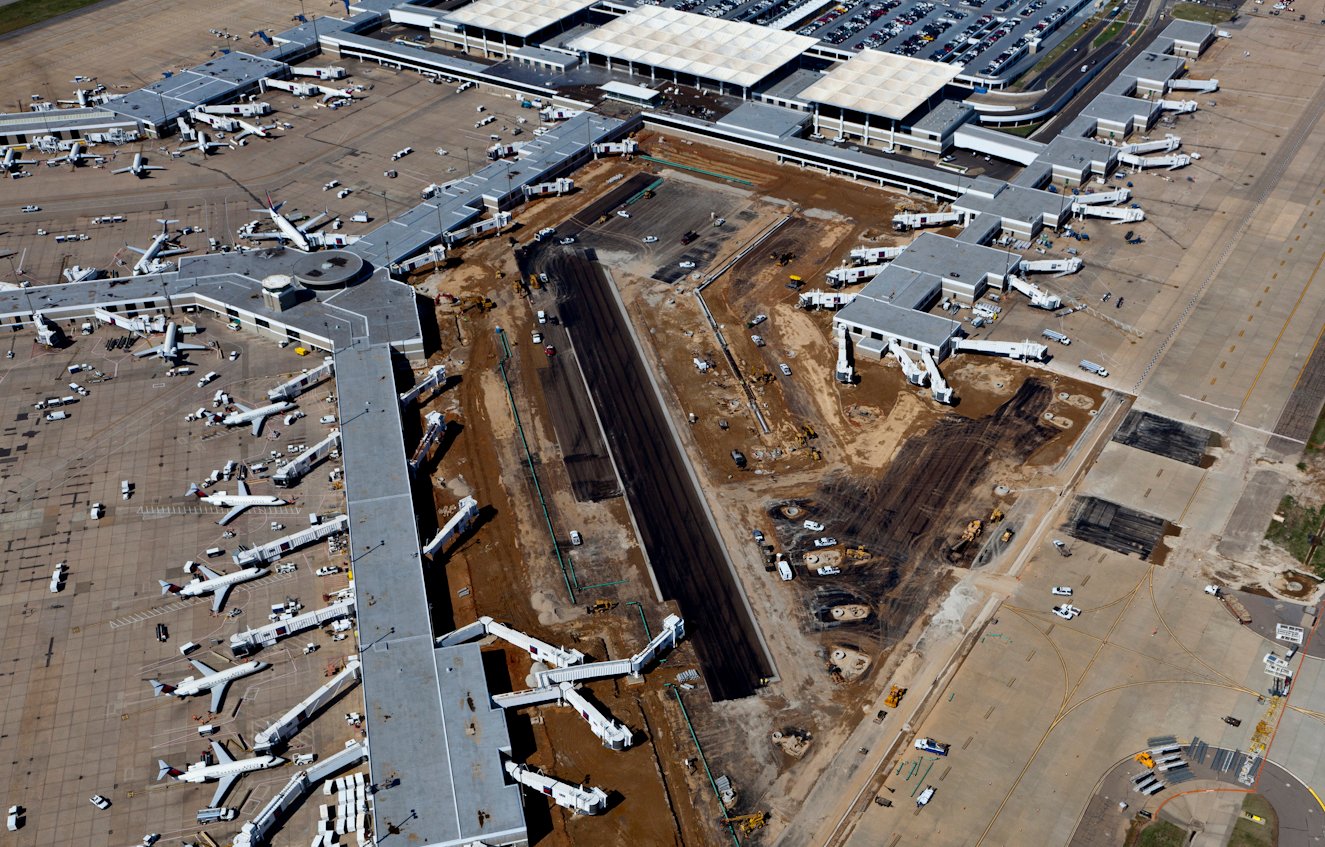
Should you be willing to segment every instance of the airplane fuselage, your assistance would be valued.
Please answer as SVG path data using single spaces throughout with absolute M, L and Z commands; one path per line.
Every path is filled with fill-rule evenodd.
M 286 401 L 282 401 L 261 407 L 239 412 L 234 412 L 225 416 L 221 422 L 227 426 L 238 426 L 246 424 L 258 419 L 262 419 L 278 413 L 288 411 L 296 408 L 295 404 Z M 231 503 L 228 505 L 239 505 L 239 503 Z
M 210 691 L 215 687 L 226 684 L 255 673 L 269 667 L 268 663 L 254 660 L 213 674 L 197 678 L 188 677 L 174 685 L 173 695 L 181 698 L 194 696 Z
M 198 783 L 213 781 L 246 773 L 276 767 L 284 763 L 285 759 L 272 755 L 265 755 L 212 765 L 207 765 L 200 762 L 189 765 L 186 771 L 177 775 L 176 779 L 183 782 Z
M 252 567 L 211 579 L 195 579 L 180 588 L 178 593 L 182 596 L 203 596 L 231 586 L 256 579 L 269 574 L 268 569 Z
M 230 495 L 223 491 L 200 498 L 202 502 L 213 505 L 232 508 L 236 506 L 275 506 L 288 505 L 287 501 L 271 495 Z

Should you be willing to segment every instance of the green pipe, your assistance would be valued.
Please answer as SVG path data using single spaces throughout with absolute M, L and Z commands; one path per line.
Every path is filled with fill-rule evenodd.
M 670 683 L 664 683 L 664 687 L 671 689 L 681 710 L 683 718 L 694 742 L 701 762 L 718 802 L 724 818 L 727 817 L 726 808 L 722 805 L 721 796 L 706 760 L 696 733 L 686 711 L 681 695 L 681 690 L 676 686 Z M 732 824 L 727 824 L 733 839 L 733 843 L 739 847 L 741 843 Z
M 577 585 L 581 591 L 597 588 L 609 587 L 626 583 L 630 581 L 625 579 L 585 586 L 579 586 L 577 581 Z
M 632 605 L 636 606 L 639 613 L 644 630 L 646 634 L 646 639 L 651 640 L 651 633 L 642 605 L 639 601 L 627 601 L 626 605 Z
M 746 186 L 754 186 L 753 182 L 717 172 L 710 171 L 655 157 L 644 155 L 637 158 L 674 168 L 720 179 Z

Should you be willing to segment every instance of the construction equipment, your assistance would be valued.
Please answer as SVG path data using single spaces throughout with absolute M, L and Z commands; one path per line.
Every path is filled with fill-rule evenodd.
M 990 525 L 997 523 L 1003 519 L 1004 514 L 1000 506 L 995 506 L 990 515 L 988 522 Z
M 885 700 L 885 705 L 891 708 L 897 708 L 907 691 L 907 689 L 893 684 Z
M 844 549 L 844 554 L 847 558 L 856 559 L 865 559 L 869 557 L 869 552 L 862 544 L 854 547 L 848 547 Z
M 733 826 L 745 834 L 749 834 L 765 826 L 767 822 L 767 814 L 761 811 L 752 814 L 736 816 L 724 818 L 723 823 Z
M 769 258 L 780 266 L 785 266 L 796 258 L 796 253 L 789 251 L 780 253 L 774 252 L 770 254 Z
M 983 530 L 983 523 L 978 518 L 969 522 L 961 537 L 961 541 L 968 544 L 981 535 Z
M 1141 751 L 1132 758 L 1144 767 L 1153 769 L 1155 766 L 1155 762 L 1151 754 L 1146 751 Z
M 1005 544 L 1011 540 L 1015 532 L 1015 528 L 1010 526 L 1000 535 L 999 541 L 1001 544 Z
M 618 606 L 618 602 L 601 598 L 595 600 L 592 604 L 586 607 L 586 614 L 597 614 L 609 612 Z
M 495 303 L 489 298 L 485 296 L 474 295 L 470 295 L 463 298 L 459 301 L 462 312 L 467 312 L 476 308 L 481 312 L 486 312 L 495 309 Z

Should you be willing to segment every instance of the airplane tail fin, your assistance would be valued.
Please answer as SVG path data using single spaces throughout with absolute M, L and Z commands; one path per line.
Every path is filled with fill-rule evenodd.
M 190 487 L 185 496 L 193 496 L 202 497 L 203 495 L 202 489 L 195 483 L 190 485 Z
M 179 586 L 163 580 L 158 580 L 161 587 L 163 596 L 168 594 L 177 593 L 181 590 Z
M 150 682 L 154 690 L 154 696 L 159 696 L 162 694 L 169 694 L 175 692 L 175 687 L 166 683 L 162 683 L 155 679 L 151 679 Z
M 158 760 L 159 772 L 158 771 L 157 781 L 161 781 L 168 776 L 176 777 L 183 773 L 163 760 Z

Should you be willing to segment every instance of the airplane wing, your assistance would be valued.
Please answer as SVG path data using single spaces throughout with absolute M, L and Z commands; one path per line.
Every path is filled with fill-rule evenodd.
M 214 808 L 218 807 L 240 775 L 236 774 L 220 778 L 210 805 Z
M 208 349 L 205 345 L 185 344 L 181 344 L 176 345 L 177 350 L 182 351 L 202 351 Z
M 286 236 L 284 234 L 277 232 L 263 232 L 250 234 L 245 237 L 251 240 L 286 240 Z
M 227 689 L 231 682 L 227 681 L 215 686 L 211 690 L 211 696 L 210 711 L 214 713 L 219 713 Z
M 152 355 L 161 355 L 164 351 L 164 347 L 159 345 L 159 346 L 154 347 L 140 351 L 136 351 L 133 355 L 140 358 Z
M 189 661 L 197 671 L 205 675 L 213 675 L 217 672 L 208 666 L 200 660 L 196 659 L 190 659 Z
M 224 606 L 228 594 L 233 585 L 226 585 L 213 592 L 212 612 L 219 613 Z
M 252 425 L 252 433 L 255 437 L 260 435 L 262 427 L 268 415 L 263 415 L 253 420 Z
M 147 165 L 149 166 L 144 166 L 144 170 L 164 170 L 167 169 L 163 166 L 153 166 Z
M 225 747 L 220 742 L 213 740 L 211 744 L 216 760 L 220 763 L 226 764 L 234 762 L 235 760 Z
M 238 492 L 238 496 L 250 496 L 251 492 L 245 480 L 241 479 L 237 480 Z
M 206 579 L 218 579 L 222 574 L 212 570 L 204 565 L 198 565 L 197 567 L 200 572 L 204 575 Z
M 218 525 L 224 526 L 237 517 L 249 507 L 246 505 L 239 505 L 230 509 L 221 519 L 217 521 Z
M 183 248 L 181 247 L 158 251 L 156 255 L 158 258 L 182 254 L 190 252 L 192 248 Z
M 112 170 L 111 174 L 117 174 L 129 172 L 133 170 L 132 166 L 123 168 Z

